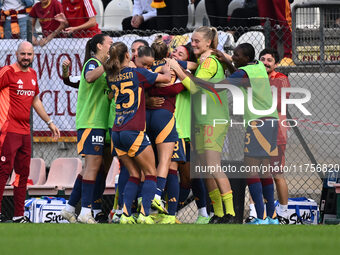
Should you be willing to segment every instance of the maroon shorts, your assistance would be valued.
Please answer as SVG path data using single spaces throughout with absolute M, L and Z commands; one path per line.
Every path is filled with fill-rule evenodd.
M 278 149 L 278 154 L 279 155 L 270 157 L 270 165 L 277 168 L 273 169 L 272 174 L 281 174 L 283 173 L 282 168 L 285 164 L 285 155 L 286 145 L 284 144 L 280 145 L 277 145 Z
M 8 132 L 5 137 L 4 141 L 0 150 L 1 152 L 0 163 L 1 169 L 7 169 L 8 166 L 10 171 L 14 168 L 19 171 L 23 167 L 29 169 L 30 164 L 31 152 L 31 135 L 25 135 L 9 132 Z

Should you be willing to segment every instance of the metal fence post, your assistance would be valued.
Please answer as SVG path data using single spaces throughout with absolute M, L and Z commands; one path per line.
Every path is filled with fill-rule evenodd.
M 265 42 L 265 46 L 266 48 L 270 48 L 271 46 L 271 23 L 269 19 L 270 18 L 266 18 L 266 21 L 264 25 L 264 30 Z
M 325 24 L 324 20 L 325 14 L 325 9 L 322 7 L 320 7 L 320 64 L 321 72 L 324 72 L 325 66 L 325 33 L 324 28 Z

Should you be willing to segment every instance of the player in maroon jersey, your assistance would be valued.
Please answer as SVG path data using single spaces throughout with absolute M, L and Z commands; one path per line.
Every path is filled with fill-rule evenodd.
M 46 122 L 55 140 L 60 137 L 60 132 L 46 112 L 38 95 L 39 91 L 36 72 L 29 67 L 33 60 L 34 55 L 33 46 L 31 43 L 25 41 L 20 43 L 16 52 L 17 62 L 11 65 L 3 67 L 0 71 L 0 166 L 0 213 L 2 197 L 5 185 L 14 166 L 15 173 L 20 176 L 18 184 L 14 188 L 14 213 L 13 222 L 22 223 L 30 222 L 24 215 L 24 203 L 26 195 L 27 179 L 28 179 L 31 155 L 30 117 L 30 110 L 32 106 L 42 120 Z M 3 221 L 3 216 L 0 216 L 0 222 Z

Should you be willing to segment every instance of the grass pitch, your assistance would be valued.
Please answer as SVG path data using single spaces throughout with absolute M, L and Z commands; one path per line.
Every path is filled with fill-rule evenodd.
M 92 254 L 96 255 L 105 254 L 117 254 L 121 255 L 132 254 L 156 254 L 160 255 L 171 254 L 205 254 L 209 255 L 222 254 L 226 255 L 233 254 L 245 254 L 249 255 L 260 254 L 271 254 L 275 255 L 282 254 L 338 254 L 340 250 L 340 225 L 304 226 L 275 226 L 271 225 L 263 226 L 241 225 L 191 225 L 187 224 L 173 225 L 126 225 L 104 224 L 99 225 L 65 224 L 0 224 L 0 255 L 15 254 L 33 254 L 38 255 L 63 254 Z

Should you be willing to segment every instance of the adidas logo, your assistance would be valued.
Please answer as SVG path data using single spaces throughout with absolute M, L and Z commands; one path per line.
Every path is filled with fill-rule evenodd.
M 173 154 L 172 158 L 175 159 L 177 158 L 178 160 L 179 157 L 177 153 Z
M 22 85 L 23 83 L 23 82 L 20 78 L 17 82 L 18 85 Z

